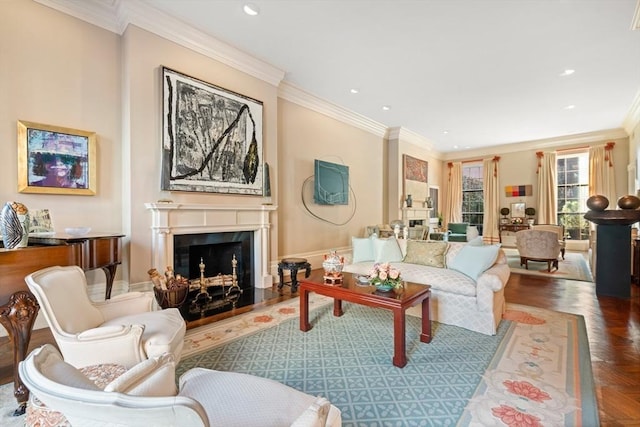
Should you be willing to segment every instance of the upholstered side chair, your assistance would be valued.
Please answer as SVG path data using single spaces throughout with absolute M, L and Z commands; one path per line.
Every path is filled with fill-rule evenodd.
M 566 241 L 565 231 L 563 225 L 553 224 L 535 224 L 530 226 L 531 229 L 538 230 L 543 230 L 555 232 L 557 236 L 560 246 L 562 259 L 565 259 Z
M 558 269 L 558 256 L 560 255 L 561 249 L 556 233 L 552 231 L 527 229 L 519 231 L 515 233 L 516 241 L 516 246 L 520 256 L 520 264 L 525 266 L 528 270 L 528 262 L 533 261 L 546 262 L 549 273 L 552 267 Z
M 76 266 L 55 266 L 40 270 L 25 277 L 28 288 L 35 296 L 44 314 L 56 342 L 66 361 L 78 367 L 102 363 L 118 363 L 128 368 L 146 359 L 165 353 L 171 353 L 179 360 L 183 347 L 186 325 L 178 310 L 174 308 L 153 311 L 153 293 L 145 292 L 131 292 L 116 296 L 103 302 L 92 302 L 88 295 L 86 277 L 82 269 Z

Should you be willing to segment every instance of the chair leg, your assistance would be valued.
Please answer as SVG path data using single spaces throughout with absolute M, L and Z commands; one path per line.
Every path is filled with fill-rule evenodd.
M 563 261 L 565 258 L 565 248 L 561 248 L 561 254 Z

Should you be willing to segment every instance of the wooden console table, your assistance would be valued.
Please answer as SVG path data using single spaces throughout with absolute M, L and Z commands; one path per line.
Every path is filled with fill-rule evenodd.
M 0 247 L 0 322 L 6 330 L 13 347 L 14 394 L 19 404 L 16 415 L 23 413 L 28 397 L 28 391 L 18 376 L 18 363 L 24 360 L 29 344 L 32 328 L 39 309 L 38 303 L 27 287 L 24 278 L 29 274 L 46 267 L 58 265 L 77 265 L 85 271 L 100 268 L 105 272 L 107 284 L 105 298 L 109 299 L 117 267 L 121 262 L 121 234 L 90 233 L 80 237 L 75 237 L 62 233 L 44 237 L 30 237 L 28 247 L 9 250 Z
M 526 230 L 530 228 L 528 224 L 514 224 L 508 223 L 510 224 L 499 224 L 499 239 L 501 244 L 502 242 L 502 232 L 505 231 L 516 233 L 517 231 Z

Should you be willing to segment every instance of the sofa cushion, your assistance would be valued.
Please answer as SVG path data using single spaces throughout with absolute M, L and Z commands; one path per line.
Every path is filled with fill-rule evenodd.
M 448 267 L 450 269 L 458 271 L 468 276 L 476 281 L 480 275 L 494 264 L 498 256 L 500 245 L 492 245 L 476 246 L 467 244 L 462 247 L 456 257 L 449 262 Z
M 439 291 L 453 294 L 476 297 L 476 282 L 466 275 L 457 271 L 446 268 L 440 268 L 416 264 L 401 262 L 392 265 L 401 272 L 401 276 L 404 281 L 422 284 L 427 284 L 431 286 L 432 291 Z M 363 262 L 361 263 L 345 265 L 343 271 L 361 275 L 368 275 L 375 262 Z
M 393 238 L 388 238 L 384 239 L 374 238 L 373 240 L 374 256 L 374 261 L 378 263 L 391 262 L 401 262 L 403 258 L 400 248 L 398 244 L 397 239 Z
M 353 258 L 352 261 L 354 263 L 366 261 L 372 261 L 375 259 L 373 247 L 373 240 L 376 235 L 372 235 L 366 238 L 362 238 L 352 237 Z
M 447 242 L 411 240 L 407 242 L 407 252 L 403 262 L 408 263 L 443 268 L 446 266 L 445 257 L 448 246 Z

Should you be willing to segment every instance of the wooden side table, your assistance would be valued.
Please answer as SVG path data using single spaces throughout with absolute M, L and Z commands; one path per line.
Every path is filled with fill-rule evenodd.
M 278 289 L 281 290 L 285 283 L 284 280 L 284 270 L 290 270 L 291 280 L 291 293 L 297 292 L 298 285 L 297 276 L 298 270 L 305 269 L 305 278 L 308 278 L 311 272 L 311 266 L 307 259 L 301 258 L 283 258 L 278 264 L 278 268 L 279 282 Z

